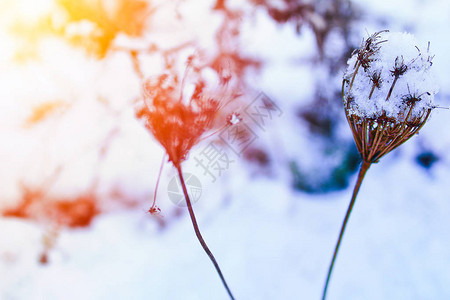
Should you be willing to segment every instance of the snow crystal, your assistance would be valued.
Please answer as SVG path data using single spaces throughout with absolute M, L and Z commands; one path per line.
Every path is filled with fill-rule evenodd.
M 431 70 L 433 56 L 429 52 L 429 44 L 425 52 L 421 51 L 415 38 L 410 33 L 392 33 L 388 31 L 383 31 L 374 34 L 365 40 L 360 47 L 348 61 L 348 67 L 344 76 L 344 101 L 346 105 L 348 114 L 364 118 L 375 118 L 383 116 L 403 121 L 410 111 L 410 118 L 420 118 L 425 112 L 434 107 L 434 96 L 439 90 Z
M 237 113 L 233 113 L 233 115 L 232 113 L 229 119 L 229 123 L 232 125 L 235 125 L 239 123 L 241 120 L 241 119 Z

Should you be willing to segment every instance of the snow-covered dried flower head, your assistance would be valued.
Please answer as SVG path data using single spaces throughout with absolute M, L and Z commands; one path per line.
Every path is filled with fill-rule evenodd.
M 413 136 L 424 124 L 434 106 L 434 95 L 439 91 L 431 70 L 433 56 L 429 52 L 429 43 L 425 53 L 421 52 L 417 42 L 411 34 L 405 33 L 392 33 L 386 30 L 375 33 L 362 42 L 361 47 L 354 52 L 348 63 L 348 67 L 344 75 L 343 88 L 343 97 L 347 118 L 352 129 L 358 149 L 366 162 L 374 162 Z
M 204 82 L 200 81 L 196 83 L 193 93 L 187 98 L 183 96 L 184 79 L 180 84 L 178 77 L 166 74 L 164 74 L 153 80 L 146 81 L 144 88 L 146 107 L 140 111 L 138 116 L 146 121 L 146 126 L 157 140 L 165 149 L 168 155 L 169 159 L 174 165 L 178 165 L 185 160 L 188 153 L 193 146 L 198 143 L 203 134 L 212 127 L 214 119 L 221 106 L 221 101 L 208 97 L 204 95 Z

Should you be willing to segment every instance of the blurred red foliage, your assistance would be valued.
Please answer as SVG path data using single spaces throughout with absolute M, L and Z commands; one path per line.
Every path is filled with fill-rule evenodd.
M 50 221 L 59 226 L 64 226 L 73 228 L 78 227 L 85 227 L 90 225 L 94 217 L 100 213 L 97 202 L 97 198 L 94 194 L 89 193 L 72 198 L 50 199 L 46 196 L 44 190 L 23 188 L 23 192 L 22 199 L 17 206 L 3 210 L 0 214 L 5 217 L 15 217 L 19 218 Z

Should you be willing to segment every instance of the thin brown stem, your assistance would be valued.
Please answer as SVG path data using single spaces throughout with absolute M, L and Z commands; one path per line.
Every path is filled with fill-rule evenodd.
M 326 281 L 323 292 L 322 300 L 326 300 L 326 295 L 333 268 L 338 252 L 345 230 L 348 221 L 354 205 L 359 189 L 367 171 L 372 163 L 363 160 L 360 170 L 356 184 L 354 188 L 352 197 L 345 217 L 343 222 L 339 236 L 332 259 L 330 264 L 328 273 Z
M 366 151 L 368 144 L 367 131 L 367 122 L 364 118 L 362 126 L 362 137 L 363 137 L 362 141 L 362 145 L 363 153 L 365 154 L 367 150 Z
M 368 98 L 371 99 L 372 96 L 375 89 L 376 85 L 374 82 L 373 84 Z
M 352 87 L 357 73 L 361 64 L 358 60 L 356 67 L 355 65 L 355 70 L 350 83 L 349 89 L 350 91 Z
M 378 124 L 377 127 L 377 129 L 375 137 L 371 146 L 371 149 L 367 157 L 366 158 L 367 161 L 373 161 L 372 159 L 379 150 L 379 146 L 381 139 L 382 141 L 383 136 L 382 132 L 384 131 L 386 124 L 380 125 L 382 124 Z
M 391 95 L 395 85 L 399 77 L 397 75 L 394 79 L 394 80 L 389 91 L 387 96 L 386 101 L 389 100 L 389 99 Z
M 201 245 L 206 253 L 209 257 L 213 264 L 228 294 L 232 300 L 235 299 L 230 290 L 223 275 L 219 266 L 214 256 L 208 247 L 201 234 L 197 223 L 196 219 L 188 193 L 185 183 L 181 168 L 181 166 L 177 165 L 179 166 L 175 166 L 178 172 L 179 177 L 182 187 L 185 198 L 189 213 L 194 229 L 196 235 Z
M 347 120 L 352 132 L 357 148 L 360 153 L 362 153 L 362 144 L 360 138 L 358 134 L 357 125 L 355 125 L 355 120 L 347 115 Z

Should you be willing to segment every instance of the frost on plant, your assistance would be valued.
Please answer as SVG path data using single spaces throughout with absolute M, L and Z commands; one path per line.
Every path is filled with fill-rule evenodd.
M 326 299 L 327 291 L 333 269 L 342 239 L 360 187 L 367 171 L 372 163 L 378 162 L 380 158 L 405 142 L 419 131 L 427 120 L 434 106 L 433 101 L 438 89 L 430 70 L 433 56 L 429 52 L 429 43 L 425 53 L 422 53 L 412 35 L 405 33 L 391 33 L 387 30 L 377 32 L 362 42 L 361 47 L 351 56 L 343 81 L 343 99 L 347 119 L 363 161 L 348 209 L 344 219 L 328 272 L 323 292 L 322 299 Z
M 433 56 L 429 53 L 429 43 L 424 52 L 420 49 L 416 40 L 410 33 L 392 33 L 388 31 L 381 31 L 374 34 L 362 42 L 360 49 L 356 50 L 348 62 L 348 66 L 344 76 L 343 89 L 343 99 L 348 120 L 352 129 L 358 149 L 365 161 L 375 162 L 385 154 L 397 147 L 416 133 L 426 121 L 433 107 L 434 95 L 439 91 L 431 70 Z
M 438 88 L 430 71 L 432 57 L 427 47 L 426 53 L 422 53 L 416 41 L 412 35 L 407 33 L 392 33 L 384 31 L 373 35 L 366 40 L 361 47 L 349 60 L 345 76 L 345 86 L 347 90 L 344 96 L 344 100 L 348 108 L 348 114 L 360 117 L 376 118 L 382 116 L 398 119 L 402 122 L 405 118 L 404 112 L 412 108 L 410 118 L 419 117 L 429 109 L 433 107 L 433 100 Z

